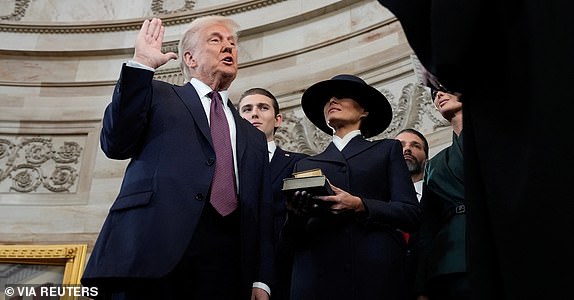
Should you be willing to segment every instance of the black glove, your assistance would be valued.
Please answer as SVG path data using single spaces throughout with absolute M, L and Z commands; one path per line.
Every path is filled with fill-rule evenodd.
M 287 205 L 287 209 L 297 215 L 302 216 L 306 216 L 310 215 L 313 211 L 317 209 L 318 206 L 313 198 L 312 194 L 304 190 L 296 190 L 292 196 L 288 198 Z

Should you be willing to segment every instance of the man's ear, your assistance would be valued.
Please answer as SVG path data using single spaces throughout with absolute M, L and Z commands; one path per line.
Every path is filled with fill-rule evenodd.
M 183 59 L 186 65 L 191 68 L 195 68 L 197 65 L 197 63 L 194 57 L 191 52 L 187 51 L 186 51 L 183 56 Z
M 361 114 L 361 119 L 366 118 L 368 116 L 369 112 L 368 111 L 364 111 L 362 115 Z
M 282 114 L 281 115 L 280 113 L 275 116 L 275 122 L 274 127 L 276 128 L 280 127 L 280 126 L 282 123 L 283 119 Z

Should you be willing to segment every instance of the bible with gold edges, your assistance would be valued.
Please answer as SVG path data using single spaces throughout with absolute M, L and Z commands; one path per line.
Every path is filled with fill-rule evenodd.
M 289 195 L 293 193 L 298 190 L 302 190 L 306 191 L 312 195 L 319 196 L 334 195 L 334 193 L 326 177 L 325 177 L 320 169 L 311 169 L 304 171 L 293 173 L 293 177 L 284 179 L 282 191 Z

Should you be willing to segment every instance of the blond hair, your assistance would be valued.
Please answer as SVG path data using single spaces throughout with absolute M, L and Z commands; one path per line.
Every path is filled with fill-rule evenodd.
M 221 25 L 227 28 L 233 35 L 235 40 L 237 41 L 237 32 L 239 29 L 238 23 L 227 17 L 215 15 L 198 18 L 192 21 L 189 27 L 184 34 L 179 43 L 178 49 L 180 58 L 180 66 L 182 70 L 185 81 L 188 81 L 192 78 L 183 56 L 186 51 L 193 51 L 198 42 L 198 32 L 204 28 L 215 25 Z

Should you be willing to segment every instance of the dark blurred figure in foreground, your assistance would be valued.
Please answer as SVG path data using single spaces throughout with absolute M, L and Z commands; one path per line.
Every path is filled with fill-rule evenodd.
M 574 2 L 565 0 L 547 1 L 464 1 L 378 0 L 397 16 L 403 27 L 411 46 L 426 69 L 441 80 L 431 84 L 462 92 L 464 96 L 464 164 L 465 198 L 467 202 L 469 266 L 473 299 L 559 299 L 570 293 L 574 274 L 574 228 L 573 207 L 570 184 L 574 181 L 574 161 L 565 157 L 572 147 L 571 138 L 565 138 L 564 128 L 568 128 L 571 113 L 574 109 L 574 96 L 564 91 L 574 76 L 574 19 L 571 15 L 574 10 Z

